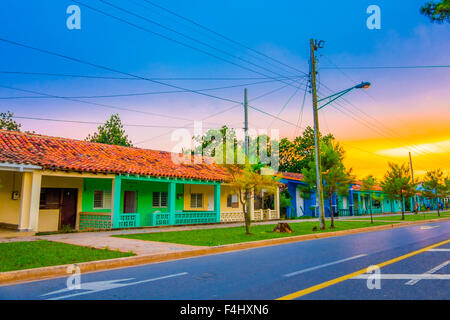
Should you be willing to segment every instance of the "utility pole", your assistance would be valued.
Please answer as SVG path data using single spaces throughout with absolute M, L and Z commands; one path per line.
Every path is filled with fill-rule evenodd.
M 315 151 L 316 173 L 316 204 L 318 208 L 319 217 L 320 229 L 325 229 L 325 216 L 323 196 L 321 169 L 320 150 L 319 129 L 318 112 L 317 101 L 316 78 L 316 63 L 315 54 L 316 50 L 320 48 L 322 41 L 316 42 L 312 39 L 310 39 L 310 54 L 311 58 L 310 63 L 310 75 L 311 79 L 314 120 L 314 133 Z
M 410 167 L 411 173 L 412 181 L 414 184 L 414 177 L 412 161 L 411 152 L 409 152 Z M 416 195 L 414 195 L 413 198 L 413 203 L 414 207 L 413 210 L 416 214 L 417 213 L 416 210 Z
M 245 139 L 244 143 L 245 161 L 245 166 L 249 165 L 249 150 L 248 127 L 248 107 L 247 88 L 245 88 L 244 91 L 244 125 Z M 251 218 L 252 207 L 251 209 L 252 203 L 251 199 L 252 193 L 254 191 L 246 189 L 245 191 L 246 205 L 246 215 L 244 218 L 246 221 L 246 227 L 250 225 L 252 217 Z
M 245 88 L 244 91 L 244 124 L 245 140 L 244 144 L 245 158 L 245 164 L 248 164 L 249 162 L 249 158 L 248 160 L 249 155 L 249 151 L 248 130 L 248 103 L 247 92 L 247 88 Z

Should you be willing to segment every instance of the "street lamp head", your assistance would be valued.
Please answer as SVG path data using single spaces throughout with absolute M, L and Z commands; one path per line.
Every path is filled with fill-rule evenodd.
M 368 89 L 371 85 L 371 83 L 369 82 L 362 82 L 354 87 L 357 89 Z

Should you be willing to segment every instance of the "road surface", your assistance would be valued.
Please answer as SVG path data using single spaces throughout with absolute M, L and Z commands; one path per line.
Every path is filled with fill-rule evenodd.
M 252 249 L 167 262 L 82 274 L 78 284 L 77 277 L 68 277 L 10 285 L 0 287 L 0 299 L 86 299 L 90 300 L 101 299 L 184 299 L 189 300 L 206 299 L 275 299 L 285 296 L 296 299 L 441 299 L 448 300 L 450 296 L 450 221 L 446 221 L 344 236 L 320 239 Z M 354 272 L 386 261 L 390 263 L 381 269 L 379 282 L 369 278 L 373 274 L 350 275 Z M 441 243 L 439 245 L 406 258 L 401 256 Z M 368 281 L 373 288 L 369 290 Z

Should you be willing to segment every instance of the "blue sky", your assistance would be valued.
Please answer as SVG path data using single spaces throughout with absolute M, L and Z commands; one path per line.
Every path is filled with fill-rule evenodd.
M 308 71 L 309 38 L 318 38 L 327 41 L 318 62 L 320 67 L 336 65 L 341 66 L 419 65 L 448 64 L 450 30 L 448 25 L 431 24 L 418 10 L 425 0 L 377 1 L 268 1 L 169 1 L 151 0 L 157 3 L 299 70 Z M 150 77 L 263 77 L 258 74 L 161 38 L 100 14 L 81 4 L 82 30 L 68 30 L 66 26 L 66 8 L 75 2 L 67 0 L 43 0 L 39 1 L 5 0 L 0 3 L 1 37 L 130 73 Z M 419 134 L 431 138 L 422 142 L 442 141 L 450 136 L 448 122 L 437 116 L 448 111 L 450 75 L 447 69 L 423 70 L 345 70 L 344 74 L 337 70 L 323 69 L 320 73 L 320 80 L 333 90 L 343 89 L 363 80 L 372 82 L 373 86 L 368 93 L 355 92 L 348 96 L 348 101 L 390 128 L 399 126 L 399 118 L 402 122 L 399 135 L 389 139 L 372 129 L 332 108 L 323 114 L 322 131 L 332 131 L 340 140 L 367 145 L 367 141 L 379 140 L 389 148 L 403 147 L 404 139 L 412 139 L 419 122 L 428 124 Z M 0 85 L 66 96 L 103 95 L 172 90 L 167 87 L 146 81 L 84 79 L 78 78 L 0 74 Z M 232 62 L 274 77 L 278 74 L 292 75 L 293 70 L 273 63 L 244 48 L 229 43 L 149 5 L 143 0 L 105 0 L 230 53 L 235 57 L 230 57 L 218 52 L 213 53 Z M 189 93 L 91 99 L 87 101 L 199 120 L 207 116 L 230 107 L 230 103 Z M 59 99 L 2 99 L 0 109 L 14 111 L 15 115 L 102 122 L 117 110 Z M 0 42 L 0 71 L 16 71 L 79 74 L 99 76 L 124 76 Z M 96 129 L 95 125 L 74 124 L 21 120 L 24 129 L 46 134 L 82 139 Z M 79 0 L 90 6 L 196 47 L 202 46 L 148 22 L 115 9 L 99 0 Z M 148 141 L 137 146 L 170 150 L 170 135 L 160 136 L 169 130 L 128 127 L 127 131 L 134 142 Z M 190 122 L 125 111 L 119 111 L 124 123 L 182 126 Z M 291 86 L 256 102 L 260 108 L 276 115 L 295 90 Z M 281 136 L 293 137 L 294 128 L 251 110 L 250 123 L 257 128 L 266 128 L 270 125 L 281 130 Z M 192 89 L 209 88 L 255 82 L 260 80 L 206 81 L 172 81 L 167 83 Z M 292 122 L 297 122 L 304 90 L 299 90 L 280 116 Z M 381 30 L 369 30 L 366 26 L 366 7 L 376 3 L 381 9 Z M 210 125 L 226 123 L 241 126 L 242 110 L 234 110 L 209 119 Z M 250 99 L 284 84 L 275 82 L 248 86 Z M 214 95 L 241 101 L 244 88 L 210 91 Z M 310 98 L 308 94 L 301 126 L 309 125 L 312 121 Z M 0 97 L 22 96 L 31 94 L 0 88 Z M 272 71 L 267 71 L 244 62 L 239 57 Z M 319 92 L 322 96 L 329 93 L 322 86 Z

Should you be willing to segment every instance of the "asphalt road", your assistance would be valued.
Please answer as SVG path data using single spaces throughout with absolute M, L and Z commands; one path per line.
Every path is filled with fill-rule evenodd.
M 310 288 L 366 268 L 450 239 L 450 221 L 345 236 L 313 240 L 166 262 L 85 274 L 80 277 L 81 289 L 73 288 L 76 279 L 67 277 L 5 286 L 0 286 L 0 299 L 121 299 L 184 299 L 189 300 L 206 299 L 276 299 L 306 289 L 307 293 L 296 298 L 302 299 L 441 299 L 448 300 L 450 296 L 450 242 L 388 265 L 380 269 L 380 288 L 368 289 L 368 274 L 349 278 L 331 285 L 309 292 Z

